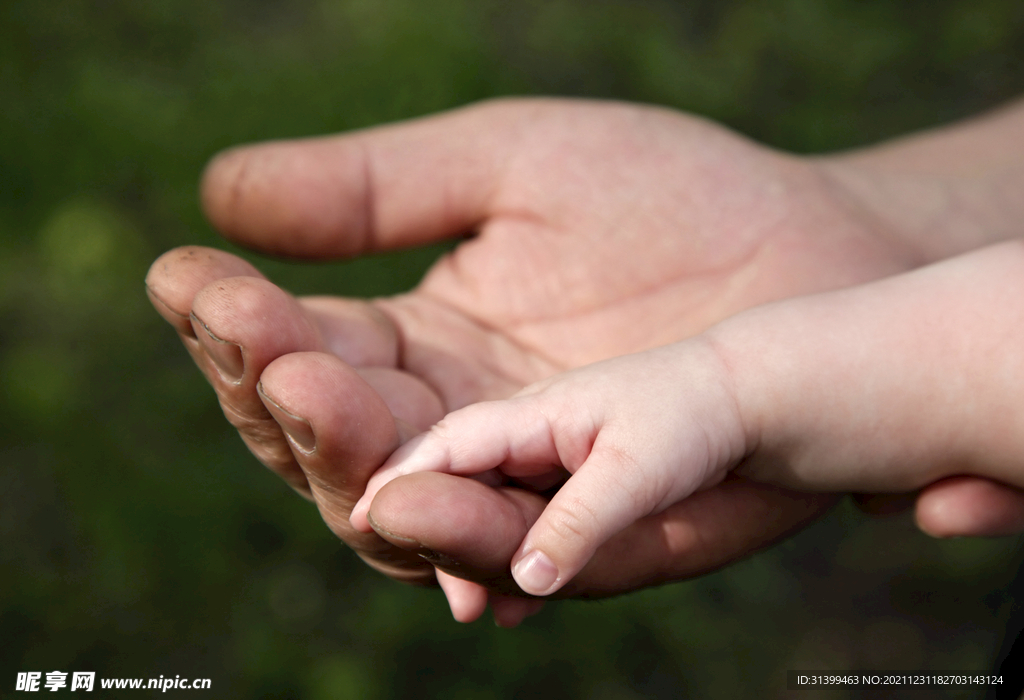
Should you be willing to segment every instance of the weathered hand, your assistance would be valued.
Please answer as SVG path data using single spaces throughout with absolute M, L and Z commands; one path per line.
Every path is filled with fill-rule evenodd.
M 604 103 L 530 100 L 492 102 L 425 119 L 337 137 L 260 145 L 226 152 L 211 163 L 203 183 L 203 203 L 213 223 L 231 239 L 269 253 L 308 258 L 347 256 L 475 234 L 436 264 L 413 293 L 366 302 L 319 297 L 295 301 L 238 258 L 206 249 L 178 249 L 156 261 L 146 281 L 157 308 L 176 327 L 215 388 L 227 415 L 257 457 L 317 502 L 328 525 L 373 566 L 397 578 L 428 582 L 434 573 L 414 552 L 426 548 L 442 567 L 502 589 L 510 579 L 494 552 L 524 533 L 544 499 L 526 490 L 498 490 L 465 480 L 438 488 L 437 474 L 393 482 L 370 513 L 388 540 L 351 531 L 346 518 L 369 476 L 399 442 L 457 407 L 509 394 L 557 371 L 681 339 L 739 310 L 769 300 L 861 282 L 905 269 L 919 261 L 917 252 L 841 186 L 830 167 L 765 149 L 705 121 L 659 109 Z M 783 492 L 736 480 L 699 495 L 623 534 L 567 589 L 576 594 L 606 594 L 707 571 L 767 544 L 825 509 L 832 499 Z M 483 590 L 441 576 L 457 617 L 471 620 L 483 609 Z M 514 624 L 527 608 L 513 600 L 503 621 Z M 468 539 L 496 544 L 485 553 Z M 439 498 L 446 508 L 423 510 Z

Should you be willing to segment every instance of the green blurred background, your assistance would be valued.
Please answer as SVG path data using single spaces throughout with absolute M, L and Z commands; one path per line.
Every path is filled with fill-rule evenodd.
M 962 117 L 1024 92 L 1024 5 L 1018 0 L 839 1 L 485 0 L 145 0 L 4 0 L 0 5 L 0 696 L 12 696 L 17 671 L 94 671 L 105 677 L 210 676 L 216 698 L 706 698 L 783 697 L 786 668 L 990 668 L 1020 589 L 1021 539 L 937 542 L 918 534 L 905 517 L 870 522 L 847 505 L 787 543 L 713 576 L 609 601 L 557 603 L 512 632 L 498 630 L 488 618 L 465 626 L 452 622 L 441 594 L 402 586 L 371 572 L 329 534 L 315 511 L 249 456 L 175 338 L 146 302 L 142 281 L 149 262 L 169 247 L 190 243 L 223 246 L 198 211 L 195 188 L 203 164 L 216 150 L 244 141 L 320 134 L 419 115 L 500 94 L 554 94 L 639 100 L 702 113 L 774 146 L 805 152 L 847 147 Z M 413 286 L 438 249 L 337 264 L 293 265 L 248 256 L 285 287 L 299 293 L 388 294 Z M 812 697 L 862 697 L 840 690 Z

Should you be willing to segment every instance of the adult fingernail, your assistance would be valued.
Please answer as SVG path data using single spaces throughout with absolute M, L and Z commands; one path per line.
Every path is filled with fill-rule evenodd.
M 460 562 L 445 554 L 428 549 L 424 549 L 416 553 L 421 557 L 433 565 L 451 570 L 460 568 Z
M 309 421 L 286 410 L 278 403 L 267 395 L 261 381 L 257 385 L 257 391 L 267 409 L 279 424 L 286 435 L 299 450 L 306 454 L 312 454 L 316 449 L 316 438 Z
M 558 570 L 548 556 L 539 550 L 534 550 L 525 556 L 513 567 L 512 572 L 514 578 L 520 587 L 527 593 L 534 595 L 545 595 L 558 579 Z
M 395 533 L 382 526 L 379 522 L 374 519 L 371 514 L 367 513 L 367 520 L 373 530 L 386 539 L 398 541 L 408 545 L 413 545 L 422 549 L 422 545 L 416 539 L 401 535 Z
M 241 348 L 238 344 L 220 339 L 210 330 L 208 326 L 193 313 L 190 314 L 193 327 L 197 325 L 204 330 L 205 334 L 196 333 L 196 337 L 224 378 L 229 382 L 236 383 L 240 381 L 244 371 L 244 363 Z

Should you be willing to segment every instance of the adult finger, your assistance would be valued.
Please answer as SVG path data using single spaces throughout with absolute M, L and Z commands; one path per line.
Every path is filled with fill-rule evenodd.
M 353 369 L 335 356 L 324 353 L 294 353 L 276 359 L 263 372 L 258 388 L 264 404 L 286 434 L 296 460 L 308 481 L 312 495 L 327 526 L 373 567 L 392 577 L 413 582 L 433 582 L 433 567 L 416 554 L 394 547 L 375 533 L 357 532 L 348 522 L 352 506 L 363 492 L 368 479 L 394 449 L 416 429 L 409 427 L 403 429 L 380 394 Z
M 438 115 L 337 136 L 260 144 L 231 149 L 215 157 L 206 169 L 201 188 L 203 206 L 212 223 L 231 239 L 270 253 L 304 257 L 350 256 L 364 252 L 418 244 L 466 232 L 476 227 L 492 210 L 506 160 L 516 151 L 516 143 L 526 131 L 539 102 L 486 103 Z
M 195 335 L 189 318 L 193 300 L 198 291 L 212 282 L 227 277 L 246 276 L 265 279 L 259 271 L 246 261 L 236 256 L 218 250 L 196 246 L 184 246 L 164 253 L 151 266 L 145 278 L 147 293 L 155 309 L 182 337 L 183 341 L 195 340 Z
M 277 423 L 257 395 L 256 386 L 265 367 L 280 356 L 293 352 L 321 349 L 322 342 L 318 332 L 294 298 L 268 281 L 249 277 L 232 277 L 212 282 L 197 293 L 193 301 L 191 316 L 193 329 L 203 353 L 199 361 L 216 393 L 224 414 L 256 457 L 299 491 L 308 494 L 308 486 Z
M 488 486 L 475 480 L 442 473 L 422 472 L 399 478 L 383 487 L 371 504 L 368 519 L 375 532 L 396 546 L 416 553 L 453 577 L 482 584 L 492 593 L 521 596 L 525 595 L 510 577 L 509 562 L 529 528 L 548 502 L 540 495 L 520 489 Z
M 189 350 L 196 350 L 196 336 L 190 318 L 195 297 L 202 289 L 224 278 L 245 277 L 266 280 L 262 273 L 245 260 L 220 250 L 196 246 L 184 246 L 164 253 L 151 266 L 145 279 L 147 293 L 155 309 L 181 336 Z M 360 300 L 321 296 L 310 296 L 297 299 L 303 312 L 318 329 L 327 349 L 354 366 L 396 366 L 398 351 L 398 333 L 392 321 L 373 304 Z M 268 327 L 271 333 L 279 332 L 277 328 L 263 320 L 263 315 L 245 320 L 256 326 Z M 263 309 L 254 309 L 262 315 Z
M 926 487 L 917 499 L 915 513 L 918 526 L 926 533 L 936 537 L 973 536 L 999 536 L 1016 534 L 1024 532 L 1024 491 L 1004 484 L 980 478 L 963 476 L 948 478 Z
M 147 292 L 155 308 L 176 330 L 186 348 L 215 390 L 227 417 L 259 460 L 276 472 L 300 493 L 309 497 L 308 486 L 276 423 L 256 397 L 255 384 L 263 368 L 273 357 L 272 350 L 283 351 L 309 344 L 318 345 L 318 339 L 289 296 L 269 283 L 255 268 L 241 258 L 213 249 L 190 246 L 168 251 L 154 262 L 146 277 Z M 229 295 L 238 290 L 240 303 L 236 305 Z M 298 331 L 298 337 L 293 337 L 285 331 Z M 197 297 L 200 301 L 198 313 L 195 308 Z
M 279 428 L 257 396 L 255 386 L 264 367 L 283 353 L 327 349 L 351 364 L 364 367 L 371 373 L 379 367 L 393 367 L 397 362 L 397 333 L 387 317 L 365 301 L 312 297 L 298 300 L 270 283 L 246 261 L 222 251 L 198 247 L 184 247 L 166 253 L 152 265 L 146 280 L 148 293 L 157 311 L 177 329 L 182 341 L 215 390 L 228 419 L 235 426 L 254 455 L 304 495 L 309 495 L 308 486 Z M 374 376 L 369 380 L 399 407 L 404 403 L 413 422 L 421 423 L 415 416 L 415 398 L 424 396 L 422 391 L 409 397 L 401 393 L 409 382 Z
M 839 499 L 838 495 L 798 492 L 731 476 L 716 486 L 695 493 L 658 514 L 642 518 L 601 546 L 577 577 L 557 593 L 555 597 L 572 596 L 600 597 L 706 574 L 766 548 L 824 515 Z
M 836 502 L 837 496 L 794 492 L 737 478 L 731 478 L 710 489 L 701 491 L 658 514 L 641 519 L 606 542 L 577 576 L 553 597 L 603 597 L 707 573 L 764 548 L 820 516 Z M 458 578 L 483 584 L 492 593 L 519 597 L 525 595 L 511 577 L 510 562 L 527 532 L 549 502 L 539 494 L 516 488 L 491 488 L 470 479 L 440 473 L 422 472 L 395 479 L 380 490 L 369 511 L 376 531 L 400 548 L 419 553 L 440 568 Z
M 257 394 L 256 386 L 265 368 L 275 359 L 291 353 L 330 350 L 348 362 L 396 362 L 395 333 L 377 332 L 388 325 L 371 313 L 361 316 L 359 302 L 328 303 L 317 300 L 305 304 L 266 280 L 249 277 L 234 277 L 213 281 L 196 294 L 192 304 L 191 321 L 202 354 L 196 358 L 217 394 L 224 414 L 256 457 L 302 493 L 308 494 L 307 481 L 277 423 Z M 366 366 L 359 370 L 384 399 L 394 415 L 422 430 L 443 414 L 438 397 L 427 386 L 411 375 L 389 367 Z

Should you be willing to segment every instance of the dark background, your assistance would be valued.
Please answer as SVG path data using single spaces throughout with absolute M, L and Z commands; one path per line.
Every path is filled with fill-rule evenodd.
M 938 542 L 917 533 L 907 518 L 868 521 L 847 504 L 797 538 L 718 574 L 610 601 L 557 603 L 512 632 L 496 629 L 489 618 L 464 626 L 452 621 L 440 593 L 403 587 L 371 572 L 329 534 L 314 510 L 250 457 L 169 329 L 147 305 L 142 280 L 149 263 L 166 248 L 188 243 L 223 246 L 198 211 L 195 188 L 203 164 L 216 150 L 244 141 L 320 134 L 419 115 L 500 94 L 552 94 L 639 100 L 702 113 L 777 147 L 808 153 L 850 147 L 964 116 L 1024 93 L 1024 4 L 1017 0 L 840 1 L 478 0 L 230 0 L 3 0 L 0 4 L 0 697 L 13 696 L 17 671 L 95 671 L 100 677 L 210 676 L 216 698 L 710 698 L 785 697 L 786 668 L 990 669 L 1016 601 L 1010 585 L 1021 561 L 1021 539 Z M 291 291 L 371 296 L 408 289 L 439 251 L 435 249 L 336 264 L 293 265 L 247 256 Z M 862 697 L 841 689 L 799 697 Z

